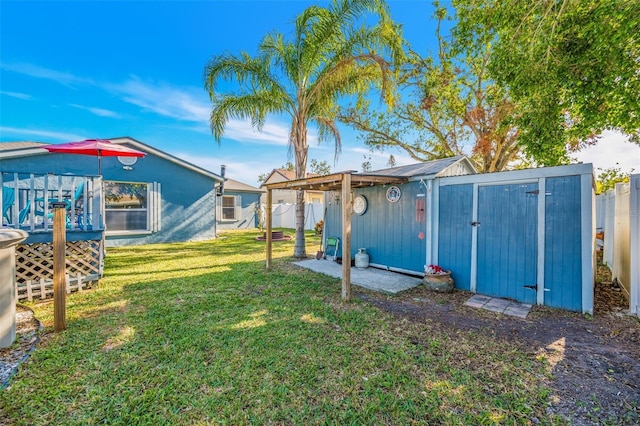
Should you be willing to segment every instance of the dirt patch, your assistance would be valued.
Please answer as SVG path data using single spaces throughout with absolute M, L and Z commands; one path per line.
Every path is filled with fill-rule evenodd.
M 421 322 L 429 321 L 438 326 L 456 330 L 467 330 L 505 340 L 519 346 L 533 357 L 545 358 L 551 367 L 551 374 L 548 383 L 551 395 L 547 413 L 563 417 L 572 425 L 613 424 L 640 424 L 640 320 L 626 314 L 628 305 L 619 288 L 610 282 L 602 281 L 595 286 L 594 317 L 534 305 L 526 320 L 464 306 L 464 302 L 473 294 L 458 290 L 451 294 L 440 294 L 430 293 L 422 286 L 394 297 L 368 292 L 356 293 L 357 297 L 383 310 L 412 321 Z

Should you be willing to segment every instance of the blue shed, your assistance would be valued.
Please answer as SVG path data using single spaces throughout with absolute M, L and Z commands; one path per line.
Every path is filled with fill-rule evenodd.
M 472 178 L 456 177 L 437 179 L 434 183 L 434 195 L 438 208 L 434 212 L 433 261 L 450 270 L 458 288 L 482 294 L 513 299 L 523 302 L 587 313 L 593 313 L 594 255 L 595 234 L 593 169 L 591 164 L 572 165 L 476 175 Z
M 582 164 L 475 175 L 466 158 L 453 158 L 371 172 L 368 174 L 402 176 L 409 178 L 402 184 L 354 188 L 352 194 L 354 212 L 351 222 L 351 257 L 360 248 L 367 248 L 372 266 L 402 272 L 423 275 L 425 265 L 437 264 L 451 271 L 457 288 L 481 294 L 587 313 L 593 313 L 594 253 L 594 197 L 592 165 Z M 326 236 L 340 236 L 342 229 L 340 192 L 327 192 L 326 197 L 327 214 L 325 224 Z

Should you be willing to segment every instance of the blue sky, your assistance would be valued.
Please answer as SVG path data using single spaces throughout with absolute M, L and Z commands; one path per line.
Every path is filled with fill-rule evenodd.
M 252 53 L 263 36 L 270 31 L 291 32 L 294 17 L 313 1 L 107 1 L 22 1 L 2 0 L 0 7 L 0 141 L 30 140 L 57 143 L 93 138 L 129 136 L 216 172 L 226 163 L 228 177 L 256 185 L 258 176 L 289 161 L 287 144 L 288 124 L 285 119 L 271 118 L 259 134 L 246 123 L 231 122 L 220 145 L 213 140 L 208 125 L 210 103 L 202 83 L 203 70 L 210 56 L 227 51 L 236 53 L 242 50 Z M 403 26 L 405 36 L 417 51 L 426 54 L 434 49 L 431 0 L 390 0 L 393 18 Z M 342 126 L 343 151 L 334 166 L 333 145 L 312 143 L 309 158 L 329 161 L 333 171 L 352 169 L 359 170 L 366 154 L 374 169 L 385 168 L 389 153 L 370 153 L 347 127 Z M 608 132 L 600 145 L 576 156 L 578 161 L 594 163 L 596 167 L 620 166 L 624 170 L 640 170 L 640 148 L 625 142 L 621 135 Z M 415 162 L 400 151 L 392 151 L 399 165 Z

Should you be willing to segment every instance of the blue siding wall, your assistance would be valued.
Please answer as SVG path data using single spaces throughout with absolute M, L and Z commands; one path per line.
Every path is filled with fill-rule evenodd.
M 545 280 L 545 288 L 551 291 L 545 291 L 545 305 L 576 311 L 582 311 L 582 270 L 581 259 L 581 203 L 580 176 L 570 176 L 566 177 L 547 178 L 546 185 L 545 260 L 544 276 Z
M 260 206 L 260 199 L 261 193 L 235 192 L 225 190 L 224 195 L 240 196 L 241 204 L 241 212 L 238 220 L 232 221 L 218 221 L 218 229 L 249 229 L 258 227 L 259 223 L 258 210 Z M 217 202 L 221 202 L 220 196 Z
M 143 158 L 140 158 L 130 171 L 126 171 L 114 156 L 102 158 L 102 172 L 104 180 L 147 183 L 156 182 L 161 183 L 161 216 L 162 222 L 161 231 L 148 234 L 136 234 L 117 236 L 107 236 L 106 246 L 117 246 L 165 242 L 214 239 L 216 229 L 214 201 L 215 193 L 213 179 L 160 157 L 149 154 Z M 96 175 L 98 160 L 93 156 L 62 154 L 45 154 L 19 158 L 0 160 L 0 170 L 14 172 Z
M 387 187 L 378 186 L 366 188 L 354 189 L 353 196 L 363 195 L 367 198 L 368 204 L 367 211 L 362 215 L 352 215 L 352 257 L 359 248 L 366 248 L 372 263 L 419 273 L 423 273 L 426 254 L 426 240 L 419 238 L 421 232 L 425 233 L 426 225 L 425 220 L 417 221 L 416 212 L 416 201 L 425 197 L 417 197 L 425 194 L 424 186 L 417 182 L 412 182 L 399 186 L 402 192 L 400 200 L 395 203 L 390 203 L 386 198 Z M 329 236 L 341 236 L 341 203 L 335 203 L 335 196 L 328 195 L 326 205 L 327 209 L 325 233 Z
M 438 264 L 445 269 L 452 271 L 452 277 L 455 283 L 455 287 L 464 290 L 470 290 L 471 261 L 472 228 L 470 224 L 472 220 L 473 196 L 473 184 L 468 184 L 445 186 L 439 188 L 439 199 L 438 246 Z

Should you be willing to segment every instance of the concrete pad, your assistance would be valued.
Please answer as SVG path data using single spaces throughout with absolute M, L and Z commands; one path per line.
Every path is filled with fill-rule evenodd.
M 481 308 L 483 309 L 498 313 L 504 313 L 504 309 L 505 308 L 487 304 Z
M 482 308 L 487 303 L 485 302 L 479 302 L 468 299 L 464 304 L 464 306 L 466 306 L 474 308 Z
M 359 286 L 364 288 L 389 294 L 395 294 L 415 287 L 423 283 L 422 278 L 379 269 L 371 267 L 362 269 L 353 267 L 351 269 L 351 284 Z M 295 265 L 321 273 L 338 278 L 342 278 L 342 265 L 328 259 L 311 259 L 295 262 Z
M 507 300 L 503 299 L 496 298 L 492 298 L 485 306 L 487 308 L 492 307 L 490 308 L 495 308 L 504 310 L 511 302 Z
M 477 294 L 476 294 L 472 296 L 468 301 L 476 303 L 480 303 L 484 304 L 491 300 L 492 298 L 488 296 Z
M 463 305 L 475 308 L 479 308 L 494 312 L 526 319 L 527 316 L 532 306 L 531 304 L 523 304 L 518 302 L 476 294 L 467 300 Z
M 504 314 L 507 315 L 514 316 L 525 319 L 528 315 L 529 309 L 524 309 L 520 307 L 509 307 L 504 310 Z

